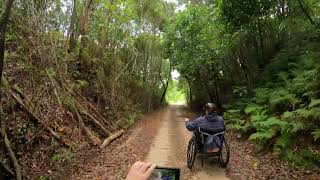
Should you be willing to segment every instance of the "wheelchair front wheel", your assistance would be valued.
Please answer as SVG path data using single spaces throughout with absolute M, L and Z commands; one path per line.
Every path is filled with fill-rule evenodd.
M 229 161 L 230 155 L 230 150 L 228 145 L 225 139 L 223 139 L 223 142 L 222 147 L 219 153 L 219 163 L 221 166 L 221 167 L 225 168 L 227 165 Z
M 196 153 L 196 143 L 194 138 L 193 138 L 189 140 L 187 152 L 187 167 L 190 169 L 192 169 L 195 159 Z

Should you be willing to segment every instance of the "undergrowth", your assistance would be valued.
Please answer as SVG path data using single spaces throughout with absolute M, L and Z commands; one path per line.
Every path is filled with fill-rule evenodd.
M 243 135 L 247 135 L 249 140 L 255 143 L 258 150 L 272 149 L 275 155 L 292 163 L 297 166 L 307 168 L 319 168 L 320 162 L 319 142 L 320 138 L 320 97 L 319 90 L 320 64 L 318 60 L 320 56 L 319 50 L 309 48 L 302 45 L 303 48 L 295 49 L 289 48 L 282 50 L 286 53 L 279 53 L 271 62 L 264 72 L 265 76 L 263 76 L 261 85 L 255 88 L 253 95 L 245 94 L 242 98 L 238 98 L 226 106 L 228 110 L 225 115 L 228 127 Z M 284 59 L 288 60 L 287 64 L 281 63 Z M 274 72 L 278 72 L 277 74 L 269 75 Z M 290 71 L 285 70 L 290 66 Z M 290 50 L 289 57 L 287 56 Z

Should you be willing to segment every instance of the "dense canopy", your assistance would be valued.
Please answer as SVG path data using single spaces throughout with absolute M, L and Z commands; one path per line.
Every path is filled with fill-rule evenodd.
M 320 160 L 319 144 L 320 136 L 320 2 L 316 0 L 184 0 L 176 1 L 154 0 L 4 0 L 0 2 L 0 56 L 1 82 L 1 124 L 0 167 L 5 170 L 4 176 L 15 176 L 20 180 L 22 176 L 19 160 L 26 162 L 39 152 L 43 157 L 54 158 L 48 152 L 62 145 L 68 148 L 68 152 L 80 148 L 79 142 L 88 142 L 91 146 L 101 145 L 103 140 L 122 129 L 129 128 L 141 114 L 157 109 L 168 102 L 180 102 L 183 98 L 193 109 L 199 109 L 206 102 L 214 102 L 224 114 L 228 128 L 255 142 L 258 150 L 272 150 L 276 156 L 288 161 L 298 167 L 311 168 L 319 168 Z M 174 70 L 181 75 L 177 78 L 172 78 L 170 73 Z M 32 171 L 32 167 L 23 163 L 24 171 Z M 42 151 L 41 146 L 51 147 Z

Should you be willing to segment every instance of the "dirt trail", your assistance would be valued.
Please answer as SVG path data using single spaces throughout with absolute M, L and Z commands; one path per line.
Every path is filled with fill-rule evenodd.
M 229 179 L 226 175 L 224 169 L 220 168 L 216 160 L 205 160 L 202 168 L 200 159 L 196 159 L 192 172 L 186 166 L 186 156 L 187 144 L 193 133 L 186 131 L 184 123 L 184 118 L 182 112 L 183 106 L 169 106 L 165 111 L 162 116 L 161 125 L 150 149 L 148 156 L 146 157 L 146 161 L 150 162 L 155 163 L 160 166 L 177 167 L 181 169 L 182 179 L 201 180 L 225 180 Z

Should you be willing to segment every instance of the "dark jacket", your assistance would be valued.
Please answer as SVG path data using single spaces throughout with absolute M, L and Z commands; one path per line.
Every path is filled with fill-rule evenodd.
M 210 113 L 206 116 L 200 117 L 193 121 L 191 121 L 186 124 L 186 128 L 190 131 L 192 131 L 197 129 L 200 127 L 204 126 L 209 129 L 214 129 L 212 130 L 220 131 L 224 130 L 225 127 L 223 118 L 215 113 Z
M 190 131 L 192 131 L 196 130 L 200 127 L 202 127 L 202 131 L 211 130 L 209 131 L 214 133 L 214 134 L 225 130 L 225 127 L 223 118 L 214 113 L 211 113 L 206 116 L 197 118 L 196 120 L 189 122 L 186 124 L 186 128 Z M 209 135 L 204 139 L 202 139 L 203 149 L 204 152 L 208 150 L 208 148 L 222 147 L 221 146 L 221 141 L 220 136 L 213 135 Z M 208 133 L 211 134 L 213 133 Z

